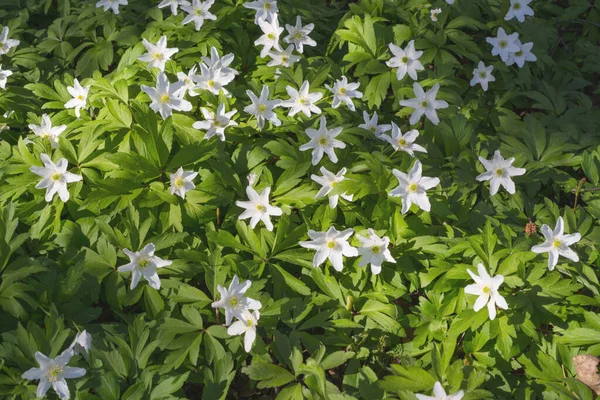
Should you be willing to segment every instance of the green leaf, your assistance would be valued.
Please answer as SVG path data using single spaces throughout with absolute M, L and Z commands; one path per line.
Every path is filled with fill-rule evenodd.
M 294 380 L 294 375 L 285 369 L 275 365 L 263 362 L 258 362 L 246 367 L 242 368 L 242 372 L 249 376 L 253 380 L 258 381 L 257 387 L 262 389 L 265 388 L 277 387 L 282 386 Z
M 176 376 L 165 379 L 161 378 L 160 383 L 151 391 L 150 396 L 150 400 L 158 400 L 166 398 L 178 391 L 183 385 L 186 382 L 190 372 L 185 372 Z

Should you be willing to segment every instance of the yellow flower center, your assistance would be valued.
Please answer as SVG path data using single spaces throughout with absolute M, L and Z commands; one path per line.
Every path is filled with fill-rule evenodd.
M 483 292 L 487 294 L 489 294 L 491 290 L 490 289 L 489 287 L 485 286 L 483 288 Z
M 427 108 L 428 106 L 428 102 L 426 101 L 422 101 L 421 103 L 421 107 L 423 108 Z
M 327 137 L 321 137 L 319 141 L 319 144 L 324 146 L 328 144 L 328 140 Z
M 557 239 L 554 239 L 553 244 L 554 247 L 559 248 L 561 245 L 561 241 Z
M 407 63 L 408 59 L 408 57 L 404 56 L 403 58 L 402 56 L 401 62 L 403 63 Z
M 295 35 L 296 40 L 297 39 L 301 39 L 303 36 L 301 32 L 297 32 Z
M 271 9 L 271 5 L 270 3 L 266 3 L 265 2 L 264 7 L 266 10 L 270 10 Z
M 340 88 L 339 91 L 340 94 L 345 95 L 347 91 L 346 88 Z
M 148 259 L 143 259 L 139 261 L 139 267 L 143 269 L 147 268 L 149 266 L 150 262 Z
M 196 9 L 195 12 L 196 15 L 200 16 L 204 15 L 204 10 L 200 9 Z
M 517 2 L 517 4 L 516 2 L 513 6 L 513 9 L 518 10 L 521 8 L 521 4 Z
M 233 296 L 229 301 L 230 306 L 235 307 L 237 306 L 238 302 L 238 301 L 237 297 Z
M 327 243 L 327 247 L 330 249 L 336 248 L 335 247 L 336 245 L 334 241 L 330 241 Z
M 331 185 L 332 188 L 335 188 L 338 184 L 338 182 L 332 182 Z
M 169 100 L 169 95 L 167 94 L 165 94 L 160 97 L 160 102 L 163 103 L 163 104 L 168 102 Z
M 301 105 L 305 105 L 308 104 L 308 100 L 304 98 L 300 98 L 299 101 L 299 102 Z
M 520 51 L 515 52 L 515 56 L 519 57 L 523 55 L 523 51 L 519 50 Z
M 182 178 L 178 178 L 175 182 L 175 186 L 178 187 L 182 187 L 183 185 L 183 180 Z
M 83 95 L 79 95 L 78 94 L 77 99 L 83 101 L 85 99 Z
M 267 108 L 268 107 L 264 104 L 260 104 L 258 108 L 260 112 L 265 112 Z
M 372 252 L 376 254 L 380 253 L 381 249 L 380 246 L 373 246 L 372 248 Z
M 500 42 L 499 40 L 499 47 L 503 48 L 507 47 L 507 42 L 505 40 L 501 40 Z
M 256 209 L 260 212 L 264 212 L 265 210 L 265 206 L 258 204 L 260 205 L 256 205 Z
M 209 79 L 208 84 L 210 87 L 214 87 L 215 85 L 215 84 L 214 80 L 210 80 Z
M 51 383 L 58 381 L 62 376 L 64 370 L 63 366 L 57 365 L 53 365 L 51 368 L 45 375 L 48 381 Z
M 282 58 L 282 62 L 287 63 L 289 59 L 287 59 L 289 58 L 285 56 L 283 57 Z
M 248 327 L 252 327 L 254 324 L 252 320 L 248 319 L 247 321 L 247 325 Z
M 158 61 L 162 61 L 164 57 L 162 53 L 157 52 L 152 55 L 153 59 Z
M 487 75 L 486 72 L 483 71 L 479 73 L 479 77 L 483 79 L 484 77 L 485 79 Z
M 54 173 L 53 175 L 52 173 L 51 179 L 54 181 L 59 181 L 61 179 L 62 175 L 58 173 Z
M 275 35 L 271 33 L 270 33 L 266 35 L 268 36 L 267 37 L 272 40 L 275 38 Z
M 398 142 L 399 146 L 404 147 L 406 144 L 407 143 L 405 139 L 400 139 Z
M 409 185 L 409 191 L 412 192 L 416 192 L 418 188 L 418 187 L 416 183 L 413 183 Z
M 495 170 L 495 172 L 497 176 L 503 176 L 503 169 L 499 168 Z

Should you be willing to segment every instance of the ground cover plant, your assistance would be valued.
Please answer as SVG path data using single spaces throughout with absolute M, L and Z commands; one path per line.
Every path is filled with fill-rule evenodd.
M 126 399 L 593 399 L 600 390 L 597 368 L 600 345 L 599 289 L 600 147 L 597 80 L 600 69 L 600 5 L 597 1 L 495 0 L 255 0 L 0 0 L 0 385 L 0 399 Z

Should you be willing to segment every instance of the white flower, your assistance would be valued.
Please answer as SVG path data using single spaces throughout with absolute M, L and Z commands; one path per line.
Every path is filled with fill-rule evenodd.
M 156 89 L 145 85 L 141 85 L 141 90 L 147 94 L 152 100 L 150 107 L 154 112 L 160 113 L 161 117 L 165 119 L 172 115 L 172 110 L 181 111 L 190 111 L 192 108 L 192 104 L 188 101 L 181 98 L 181 88 L 185 86 L 185 82 L 177 82 L 170 84 L 165 73 L 161 71 L 157 78 Z
M 537 61 L 537 58 L 531 51 L 534 42 L 522 43 L 517 39 L 515 42 L 519 49 L 519 50 L 510 54 L 505 64 L 509 66 L 515 63 L 521 68 L 523 67 L 526 61 L 532 62 Z
M 489 82 L 494 82 L 495 78 L 492 74 L 494 67 L 491 65 L 487 67 L 485 65 L 482 61 L 480 61 L 477 68 L 473 72 L 473 77 L 470 82 L 470 86 L 474 86 L 479 83 L 482 87 L 484 91 L 487 91 Z
M 417 80 L 417 71 L 425 70 L 419 59 L 423 53 L 423 51 L 416 51 L 414 47 L 414 40 L 411 40 L 407 45 L 405 49 L 403 49 L 391 43 L 388 45 L 390 50 L 394 56 L 386 62 L 386 65 L 391 68 L 397 68 L 397 79 L 400 80 L 404 78 L 407 73 L 413 80 Z
M 216 20 L 217 18 L 215 15 L 209 12 L 210 7 L 214 4 L 214 0 L 207 0 L 203 2 L 199 0 L 192 0 L 192 5 L 182 5 L 181 9 L 189 14 L 182 20 L 182 25 L 186 25 L 190 22 L 194 22 L 196 31 L 197 30 L 198 32 L 201 28 L 205 20 Z
M 478 158 L 485 168 L 486 172 L 476 177 L 477 181 L 490 181 L 490 195 L 492 196 L 496 194 L 500 186 L 502 186 L 511 194 L 515 194 L 515 187 L 514 183 L 511 179 L 511 176 L 521 176 L 527 171 L 523 168 L 516 168 L 511 166 L 514 161 L 514 157 L 505 160 L 501 155 L 499 150 L 495 150 L 493 159 L 489 161 L 480 156 Z
M 200 65 L 201 71 L 201 75 L 191 75 L 191 79 L 198 84 L 192 89 L 198 89 L 207 90 L 216 95 L 218 95 L 222 89 L 226 96 L 229 92 L 223 87 L 233 81 L 238 73 L 236 70 L 229 67 L 234 58 L 234 54 L 228 54 L 220 57 L 216 48 L 212 46 L 210 58 L 202 56 L 202 62 Z M 195 96 L 198 94 L 194 90 L 189 90 L 190 95 Z
M 321 188 L 315 197 L 315 199 L 319 199 L 324 197 L 330 193 L 331 191 L 337 184 L 345 179 L 344 175 L 347 171 L 346 168 L 342 168 L 337 174 L 334 174 L 328 170 L 324 167 L 321 167 L 320 170 L 323 176 L 311 175 L 311 179 L 316 182 L 322 186 Z M 329 202 L 330 208 L 336 208 L 337 206 L 340 195 L 333 195 L 329 197 Z M 340 196 L 348 201 L 353 201 L 353 195 L 348 195 L 344 193 Z
M 59 148 L 58 136 L 68 127 L 66 125 L 62 125 L 54 127 L 52 127 L 52 123 L 50 117 L 46 114 L 42 114 L 42 121 L 41 125 L 28 124 L 28 126 L 35 134 L 43 139 L 48 138 L 53 148 Z
M 450 5 L 454 4 L 454 1 L 456 0 L 446 0 L 446 3 Z
M 247 310 L 244 314 L 245 316 L 245 320 L 239 320 L 230 325 L 226 332 L 231 336 L 235 336 L 244 334 L 244 348 L 247 353 L 250 352 L 254 342 L 256 338 L 256 333 L 257 323 L 260 317 L 259 311 L 256 310 L 251 313 Z
M 75 108 L 75 114 L 78 119 L 80 116 L 80 109 L 86 107 L 88 93 L 89 93 L 90 86 L 82 87 L 79 82 L 78 79 L 74 79 L 74 87 L 68 86 L 67 89 L 73 98 L 66 103 L 64 106 L 66 109 Z
M 440 121 L 436 111 L 438 109 L 443 109 L 448 107 L 448 102 L 441 100 L 436 100 L 437 93 L 440 87 L 439 83 L 436 83 L 429 91 L 425 92 L 419 83 L 415 82 L 414 81 L 413 88 L 416 98 L 400 101 L 400 105 L 413 108 L 414 110 L 409 122 L 412 126 L 417 123 L 423 114 L 435 125 L 438 125 Z
M 256 10 L 255 21 L 256 25 L 260 19 L 265 20 L 272 19 L 277 12 L 278 14 L 277 0 L 258 0 L 256 1 L 248 2 L 243 4 L 244 8 L 252 9 Z
M 396 169 L 393 169 L 393 173 L 397 178 L 399 182 L 399 186 L 390 191 L 389 195 L 394 197 L 398 196 L 402 197 L 402 214 L 406 214 L 413 203 L 417 204 L 422 210 L 430 212 L 430 203 L 425 191 L 436 186 L 440 183 L 440 178 L 422 177 L 422 166 L 421 162 L 417 160 L 408 174 L 403 173 Z
M 432 9 L 430 12 L 430 16 L 431 20 L 435 22 L 438 21 L 438 15 L 442 12 L 441 8 L 435 8 L 437 9 Z
M 420 400 L 461 400 L 465 393 L 461 390 L 456 393 L 451 395 L 447 395 L 440 382 L 435 382 L 433 392 L 434 390 L 434 396 L 428 396 L 420 394 L 416 394 L 416 397 Z M 452 4 L 455 0 L 446 0 L 448 4 Z
M 137 59 L 143 62 L 148 62 L 148 67 L 155 67 L 164 72 L 165 65 L 172 55 L 178 52 L 180 50 L 177 48 L 167 48 L 167 36 L 162 36 L 156 44 L 152 44 L 145 39 L 143 39 L 143 43 L 148 52 L 142 55 Z
M 328 258 L 334 269 L 339 272 L 343 270 L 343 256 L 350 257 L 354 257 L 358 256 L 358 250 L 348 243 L 348 239 L 354 232 L 352 228 L 347 229 L 343 231 L 338 231 L 332 226 L 325 232 L 318 232 L 311 230 L 308 231 L 308 236 L 313 240 L 300 242 L 300 246 L 317 251 L 313 259 L 313 267 L 316 268 L 320 265 Z
M 374 112 L 373 117 L 369 117 L 368 111 L 363 111 L 364 124 L 360 124 L 359 127 L 370 131 L 379 139 L 383 139 L 382 138 L 383 133 L 388 131 L 392 129 L 391 124 L 386 124 L 378 125 L 378 117 L 377 112 Z
M 369 264 L 371 265 L 371 271 L 375 276 L 381 272 L 381 266 L 384 261 L 395 263 L 396 261 L 391 255 L 390 251 L 387 249 L 390 241 L 387 236 L 380 238 L 371 227 L 368 230 L 368 236 L 362 236 L 357 234 L 356 237 L 362 245 L 358 248 L 358 252 L 361 257 L 358 266 L 360 267 L 364 267 Z
M 15 47 L 19 45 L 20 41 L 18 40 L 12 39 L 8 39 L 9 29 L 7 26 L 5 26 L 0 34 L 0 55 L 8 53 L 12 47 Z
M 256 182 L 258 177 L 256 173 L 255 172 L 251 172 L 247 177 L 248 183 L 249 186 L 253 186 Z
M 224 87 L 229 81 L 221 74 L 219 69 L 215 68 L 211 68 L 207 67 L 204 63 L 200 64 L 201 74 L 199 75 L 193 75 L 192 78 L 196 83 L 193 89 L 189 91 L 190 95 L 195 96 L 198 94 L 194 91 L 198 89 L 203 90 L 207 90 L 216 95 L 220 95 L 219 94 L 222 89 L 226 95 L 228 92 Z
M 308 36 L 314 28 L 314 24 L 310 23 L 302 27 L 301 17 L 297 15 L 296 24 L 295 26 L 286 24 L 286 29 L 288 32 L 290 34 L 283 39 L 286 43 L 292 43 L 296 49 L 299 53 L 303 53 L 303 46 L 315 46 L 317 45 L 316 41 L 315 41 Z
M 9 70 L 2 70 L 2 66 L 0 63 L 0 88 L 4 89 L 6 88 L 7 78 L 14 74 L 13 73 L 13 72 Z
M 504 29 L 500 27 L 497 32 L 497 37 L 487 37 L 486 42 L 493 45 L 492 54 L 493 56 L 500 55 L 503 62 L 507 61 L 510 54 L 519 51 L 519 46 L 515 43 L 518 39 L 519 34 L 517 32 L 507 35 Z
M 123 251 L 131 260 L 128 264 L 118 267 L 118 272 L 132 272 L 132 280 L 130 285 L 130 289 L 133 290 L 138 284 L 142 276 L 147 280 L 150 286 L 156 290 L 160 289 L 161 285 L 160 279 L 157 273 L 157 269 L 171 265 L 172 261 L 162 259 L 154 255 L 155 249 L 155 245 L 151 243 L 144 247 L 140 252 L 133 252 L 125 248 Z
M 163 0 L 157 7 L 161 9 L 166 7 L 170 7 L 173 15 L 177 15 L 178 13 L 178 8 L 179 6 L 190 5 L 189 1 L 185 0 Z
M 531 250 L 535 253 L 542 253 L 547 252 L 549 256 L 548 261 L 548 266 L 549 270 L 553 270 L 557 264 L 559 256 L 565 257 L 575 262 L 579 261 L 578 255 L 568 247 L 582 239 L 580 233 L 568 234 L 564 234 L 564 222 L 562 217 L 559 217 L 553 232 L 548 225 L 543 224 L 541 230 L 546 240 L 543 244 L 533 246 Z
M 286 50 L 278 51 L 273 51 L 268 54 L 273 59 L 266 65 L 270 67 L 274 66 L 278 66 L 291 67 L 294 63 L 298 62 L 302 57 L 296 55 L 292 55 L 294 47 L 293 45 L 289 45 Z
M 104 11 L 108 11 L 110 8 L 116 16 L 119 14 L 119 6 L 122 5 L 128 5 L 128 0 L 101 0 L 96 3 L 96 8 L 104 7 Z
M 487 272 L 483 264 L 479 263 L 478 266 L 478 276 L 468 269 L 466 270 L 475 282 L 475 284 L 471 284 L 465 287 L 465 293 L 479 296 L 475 302 L 473 310 L 477 312 L 487 305 L 490 319 L 493 320 L 496 316 L 496 306 L 502 309 L 508 309 L 508 305 L 503 296 L 499 294 L 498 289 L 505 279 L 502 275 L 496 275 L 495 277 L 491 277 Z
M 82 354 L 85 358 L 87 360 L 90 351 L 92 347 L 92 336 L 85 330 L 77 333 L 75 338 L 71 345 L 69 346 L 69 350 L 71 350 L 73 355 L 78 354 L 76 353 Z
M 35 187 L 37 189 L 42 189 L 46 188 L 45 200 L 50 203 L 57 192 L 60 198 L 64 202 L 68 201 L 70 197 L 67 187 L 67 183 L 77 182 L 82 180 L 82 176 L 67 171 L 68 162 L 65 158 L 61 158 L 55 165 L 47 154 L 43 153 L 40 156 L 43 163 L 44 163 L 44 167 L 34 166 L 30 167 L 30 171 L 43 178 Z
M 266 20 L 260 19 L 258 20 L 258 24 L 263 32 L 262 36 L 253 43 L 256 45 L 262 45 L 263 47 L 260 53 L 260 57 L 263 58 L 267 57 L 273 48 L 278 51 L 282 51 L 279 41 L 280 36 L 284 29 L 285 28 L 280 27 L 278 21 L 276 12 L 275 14 L 273 14 L 270 23 Z
M 232 280 L 228 289 L 220 285 L 217 285 L 217 289 L 221 296 L 221 300 L 211 303 L 212 308 L 225 308 L 226 327 L 230 325 L 234 317 L 246 323 L 248 317 L 245 313 L 250 310 L 259 310 L 262 306 L 261 302 L 244 296 L 245 292 L 248 290 L 252 283 L 249 279 L 242 284 L 239 283 L 239 279 L 236 274 Z
M 262 220 L 267 230 L 272 231 L 273 229 L 273 225 L 270 219 L 270 216 L 278 216 L 282 215 L 282 210 L 278 207 L 270 205 L 269 201 L 270 187 L 266 187 L 260 195 L 256 192 L 252 186 L 247 186 L 246 191 L 249 201 L 236 201 L 237 206 L 246 209 L 238 218 L 240 220 L 251 218 L 249 226 L 254 229 L 258 222 Z
M 320 114 L 322 109 L 313 104 L 322 98 L 323 94 L 320 92 L 309 93 L 309 82 L 305 80 L 302 85 L 299 91 L 290 86 L 286 86 L 286 91 L 291 98 L 281 103 L 282 107 L 290 108 L 288 116 L 292 117 L 299 112 L 303 112 L 307 117 L 311 117 L 311 113 Z
M 86 370 L 82 368 L 70 367 L 66 365 L 70 361 L 72 354 L 71 350 L 66 350 L 59 356 L 54 359 L 51 359 L 40 352 L 35 352 L 35 356 L 40 368 L 32 368 L 22 374 L 22 378 L 30 380 L 39 380 L 36 396 L 40 398 L 45 396 L 48 390 L 52 387 L 61 400 L 67 400 L 70 396 L 70 392 L 67 383 L 65 379 L 70 379 L 82 377 L 86 374 Z
M 352 111 L 355 111 L 355 107 L 353 103 L 352 98 L 362 98 L 363 93 L 357 90 L 361 84 L 357 83 L 348 83 L 347 79 L 344 75 L 341 80 L 336 80 L 333 88 L 327 85 L 324 86 L 334 94 L 334 98 L 332 104 L 332 108 L 336 109 L 342 102 L 347 104 L 348 108 Z
M 180 168 L 174 174 L 170 174 L 170 190 L 171 194 L 179 195 L 183 199 L 185 199 L 185 193 L 190 190 L 193 190 L 195 187 L 193 180 L 198 174 L 198 172 L 190 171 L 184 171 L 182 167 L 178 167 Z
M 312 154 L 312 164 L 317 165 L 320 161 L 325 153 L 333 163 L 337 163 L 338 159 L 335 153 L 335 148 L 340 148 L 342 149 L 346 147 L 345 143 L 335 139 L 342 131 L 341 127 L 334 128 L 330 130 L 327 129 L 325 116 L 320 117 L 320 126 L 318 130 L 310 128 L 306 129 L 305 132 L 310 138 L 309 142 L 300 146 L 298 150 L 303 151 L 313 149 Z
M 225 112 L 225 104 L 221 103 L 218 107 L 216 113 L 203 107 L 201 109 L 206 121 L 198 121 L 193 124 L 193 128 L 206 131 L 205 139 L 207 140 L 216 135 L 223 141 L 225 140 L 225 129 L 230 126 L 236 126 L 239 124 L 231 119 L 237 112 L 235 109 L 229 112 Z
M 281 123 L 273 109 L 281 105 L 282 101 L 278 99 L 272 100 L 268 100 L 269 94 L 269 86 L 264 85 L 261 92 L 260 98 L 255 95 L 252 91 L 248 90 L 246 92 L 252 103 L 252 104 L 244 108 L 244 112 L 254 115 L 256 117 L 258 129 L 262 130 L 266 121 L 270 121 L 275 126 L 280 126 Z
M 234 54 L 230 53 L 220 58 L 218 51 L 215 47 L 211 47 L 211 54 L 210 58 L 203 56 L 202 59 L 203 63 L 207 69 L 211 69 L 217 72 L 219 79 L 223 81 L 223 85 L 227 84 L 234 80 L 236 75 L 240 73 L 236 70 L 228 66 L 233 62 L 234 58 Z
M 193 78 L 195 75 L 198 67 L 194 65 L 187 74 L 181 71 L 177 73 L 177 77 L 179 82 L 183 82 L 185 84 L 181 88 L 177 94 L 178 97 L 184 97 L 187 92 L 192 90 L 196 85 Z M 194 94 L 197 95 L 197 93 Z
M 533 10 L 528 6 L 531 0 L 510 0 L 510 6 L 508 11 L 504 19 L 509 20 L 516 17 L 519 22 L 524 22 L 526 16 L 533 16 L 534 14 Z
M 390 143 L 395 150 L 400 150 L 405 152 L 414 158 L 414 153 L 415 151 L 427 153 L 426 149 L 420 145 L 413 143 L 419 135 L 419 132 L 416 130 L 412 130 L 403 135 L 400 129 L 396 124 L 392 122 L 392 136 L 382 135 L 381 138 L 386 141 Z

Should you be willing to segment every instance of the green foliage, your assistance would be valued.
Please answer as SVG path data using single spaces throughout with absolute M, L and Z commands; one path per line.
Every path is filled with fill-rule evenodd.
M 289 68 L 268 67 L 253 42 L 261 33 L 241 0 L 218 0 L 211 9 L 218 21 L 206 21 L 199 32 L 150 0 L 130 0 L 118 16 L 95 8 L 95 0 L 2 0 L 0 21 L 21 44 L 0 60 L 13 71 L 0 100 L 0 125 L 0 398 L 34 399 L 37 383 L 21 378 L 24 371 L 35 366 L 35 351 L 56 358 L 83 328 L 93 335 L 93 348 L 87 361 L 77 355 L 71 364 L 87 368 L 86 376 L 68 382 L 74 399 L 219 399 L 247 397 L 277 399 L 415 399 L 414 393 L 429 393 L 438 380 L 449 393 L 465 390 L 465 399 L 593 399 L 592 391 L 576 379 L 571 357 L 580 354 L 600 355 L 600 257 L 600 150 L 597 76 L 600 64 L 598 5 L 588 1 L 532 1 L 535 16 L 522 23 L 504 20 L 509 0 L 458 0 L 451 6 L 440 0 L 279 1 L 281 24 L 294 24 L 296 15 L 315 26 L 316 47 L 306 47 L 301 61 Z M 140 85 L 155 86 L 157 72 L 136 59 L 145 52 L 142 37 L 155 42 L 163 34 L 179 51 L 165 67 L 171 81 L 210 54 L 210 47 L 235 55 L 232 67 L 241 73 L 227 88 L 232 97 L 204 92 L 190 99 L 193 110 L 164 119 L 152 111 Z M 318 117 L 288 116 L 284 108 L 275 109 L 283 124 L 256 130 L 256 120 L 242 110 L 248 105 L 247 92 L 269 84 L 272 98 L 287 99 L 286 86 L 299 88 L 304 80 L 325 97 L 318 104 L 331 127 L 343 127 L 337 165 L 325 158 L 318 167 L 298 147 L 307 141 L 305 129 L 318 127 Z M 403 215 L 401 200 L 387 195 L 398 184 L 391 170 L 409 171 L 413 159 L 361 128 L 363 110 L 379 113 L 380 123 L 396 122 L 403 132 L 416 128 L 428 153 L 420 157 L 426 176 L 439 177 L 442 185 L 430 192 L 431 213 L 414 208 Z M 361 233 L 370 228 L 390 238 L 390 250 L 397 263 L 384 263 L 378 276 L 358 266 L 358 258 L 346 258 L 343 272 L 336 272 L 328 262 L 313 269 L 313 252 L 299 246 L 310 230 L 323 231 L 332 226 Z M 413 97 L 412 78 L 399 79 L 387 65 L 390 42 L 404 48 L 411 39 L 423 54 L 419 82 L 427 89 L 439 82 L 439 98 L 449 103 L 436 126 L 428 120 L 410 128 L 411 109 L 398 105 L 400 100 Z M 227 286 L 234 275 L 254 282 L 246 295 L 262 302 L 256 340 L 250 354 L 244 351 L 243 337 L 228 335 L 223 314 L 210 306 L 221 297 L 216 286 Z M 39 166 L 42 152 L 68 160 L 70 169 L 84 180 L 69 185 L 71 200 L 46 202 L 30 166 Z M 510 306 L 491 321 L 486 310 L 473 311 L 474 297 L 463 292 L 478 262 L 505 278 L 501 291 Z M 546 258 L 529 250 L 542 241 L 541 224 L 553 225 L 561 215 L 568 233 L 580 232 L 582 240 L 573 246 L 581 261 L 560 260 L 555 270 L 549 272 Z M 283 209 L 273 231 L 238 220 L 241 210 L 234 201 L 246 199 L 247 176 L 253 173 L 259 188 L 271 187 L 271 203 Z M 528 173 L 516 179 L 516 194 L 489 195 L 489 188 L 475 179 L 483 170 L 477 156 L 489 159 L 497 148 Z M 129 261 L 123 249 L 137 250 L 154 242 L 158 256 L 174 263 L 160 270 L 161 288 L 155 291 L 144 280 L 131 291 L 129 277 L 116 269 Z M 508 68 L 485 41 L 501 26 L 531 43 L 538 61 Z M 226 140 L 208 139 L 191 125 L 202 118 L 200 107 L 214 109 L 223 102 L 239 125 L 227 129 Z M 314 199 L 319 189 L 310 178 L 322 164 L 335 172 L 346 166 L 348 173 L 332 194 L 351 194 L 354 198 L 330 209 L 326 199 Z M 332 96 L 325 88 L 343 75 L 360 84 L 363 98 L 354 100 L 357 110 L 330 107 Z M 39 124 L 42 112 L 50 114 L 54 125 L 66 124 L 57 149 L 29 132 L 28 124 Z M 200 173 L 183 200 L 169 191 L 169 176 L 180 167 Z M 75 78 L 91 90 L 80 119 L 64 107 Z M 479 60 L 494 66 L 495 80 L 487 91 L 468 83 Z M 430 19 L 431 8 L 443 8 L 437 23 Z

